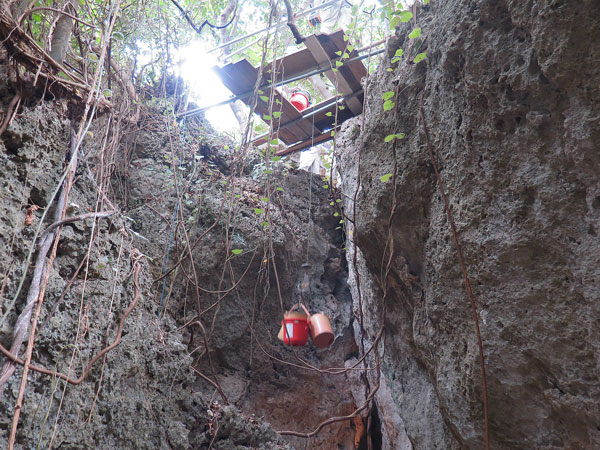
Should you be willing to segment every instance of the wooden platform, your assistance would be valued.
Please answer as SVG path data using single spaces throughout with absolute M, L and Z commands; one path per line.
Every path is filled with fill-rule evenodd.
M 331 138 L 331 132 L 335 125 L 335 109 L 343 102 L 346 108 L 338 110 L 337 119 L 338 128 L 343 121 L 358 115 L 362 112 L 364 97 L 362 92 L 361 79 L 368 73 L 361 61 L 354 61 L 338 67 L 337 71 L 327 70 L 325 74 L 337 88 L 339 98 L 320 103 L 300 112 L 276 89 L 274 93 L 275 99 L 273 111 L 281 112 L 280 118 L 274 117 L 267 104 L 259 96 L 271 97 L 272 89 L 267 86 L 286 81 L 317 70 L 336 67 L 335 63 L 341 56 L 335 52 L 344 52 L 349 43 L 344 41 L 344 33 L 342 29 L 330 34 L 321 34 L 308 36 L 305 41 L 306 48 L 277 60 L 274 65 L 268 65 L 263 71 L 260 83 L 263 93 L 259 95 L 255 111 L 268 124 L 273 123 L 273 129 L 278 130 L 278 138 L 289 147 L 277 154 L 285 154 L 308 148 L 313 144 L 325 142 Z M 242 60 L 216 69 L 224 84 L 235 96 L 254 91 L 258 75 L 258 69 L 254 67 L 246 60 Z M 254 145 L 260 145 L 267 141 L 263 138 L 253 140 Z M 249 106 L 254 97 L 248 96 L 242 100 Z M 346 60 L 359 55 L 354 49 Z

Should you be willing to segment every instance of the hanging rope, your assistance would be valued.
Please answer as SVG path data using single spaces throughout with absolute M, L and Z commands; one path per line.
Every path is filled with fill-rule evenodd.
M 163 303 L 165 295 L 167 276 L 168 267 L 170 252 L 171 250 L 175 224 L 179 206 L 179 201 L 177 201 L 174 209 L 170 226 L 169 237 L 165 261 L 163 272 L 163 279 L 158 314 L 159 319 L 162 318 L 163 310 Z M 183 148 L 185 140 L 186 122 L 187 118 L 185 115 L 182 121 L 181 144 L 181 154 L 179 158 L 179 165 L 181 169 L 183 162 Z
M 472 315 L 475 325 L 478 345 L 480 364 L 482 379 L 482 388 L 484 415 L 484 438 L 486 450 L 490 450 L 489 435 L 488 404 L 487 397 L 487 388 L 485 364 L 483 347 L 478 318 L 477 309 L 469 278 L 467 272 L 461 247 L 458 238 L 456 228 L 448 201 L 435 158 L 430 140 L 427 126 L 425 120 L 423 111 L 424 93 L 424 89 L 421 94 L 420 106 L 419 110 L 430 158 L 435 172 L 442 196 L 456 247 L 460 264 L 465 282 L 471 305 Z

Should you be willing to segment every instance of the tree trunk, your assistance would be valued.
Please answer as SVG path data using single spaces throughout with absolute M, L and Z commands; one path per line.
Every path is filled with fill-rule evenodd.
M 57 21 L 54 33 L 52 37 L 49 54 L 55 61 L 62 65 L 68 47 L 70 43 L 71 36 L 73 25 L 73 19 L 67 15 L 61 14 Z M 64 9 L 65 12 L 69 12 L 74 15 L 76 10 L 74 0 L 69 0 Z

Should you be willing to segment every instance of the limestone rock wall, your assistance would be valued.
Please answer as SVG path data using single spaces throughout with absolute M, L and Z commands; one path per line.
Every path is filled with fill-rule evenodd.
M 357 309 L 356 276 L 362 287 L 366 330 L 372 340 L 381 322 L 384 292 L 381 276 L 395 187 L 397 208 L 391 219 L 394 253 L 388 278 L 382 374 L 386 385 L 377 396 L 386 448 L 420 449 L 483 448 L 482 388 L 475 331 L 461 270 L 419 116 L 422 97 L 424 113 L 477 302 L 487 372 L 491 449 L 591 449 L 600 447 L 599 321 L 600 305 L 599 177 L 600 169 L 600 97 L 599 72 L 600 12 L 594 2 L 477 1 L 434 2 L 416 14 L 416 23 L 424 30 L 418 42 L 407 39 L 413 23 L 400 27 L 389 44 L 386 60 L 369 82 L 365 129 L 358 120 L 347 124 L 336 145 L 341 161 L 346 214 L 352 214 L 352 202 L 359 177 L 353 245 L 358 246 L 358 265 L 350 265 L 354 302 Z M 398 66 L 389 62 L 398 47 L 408 53 L 420 43 L 428 58 L 416 65 L 402 61 Z M 398 111 L 383 112 L 383 92 L 397 91 Z M 387 135 L 400 132 L 407 136 L 396 144 L 383 142 Z M 381 182 L 380 176 L 393 172 L 397 163 L 396 181 Z

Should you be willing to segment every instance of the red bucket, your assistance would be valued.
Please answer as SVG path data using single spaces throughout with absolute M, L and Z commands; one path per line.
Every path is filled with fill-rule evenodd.
M 304 110 L 309 106 L 310 102 L 309 98 L 307 94 L 301 91 L 297 91 L 292 94 L 290 101 L 295 108 L 300 112 Z
M 303 346 L 307 344 L 309 329 L 308 328 L 309 319 L 310 315 L 302 303 L 301 306 L 304 311 L 293 311 L 298 305 L 295 306 L 284 314 L 284 320 L 282 321 L 282 325 L 278 335 L 278 338 L 284 342 L 284 344 L 294 346 Z

